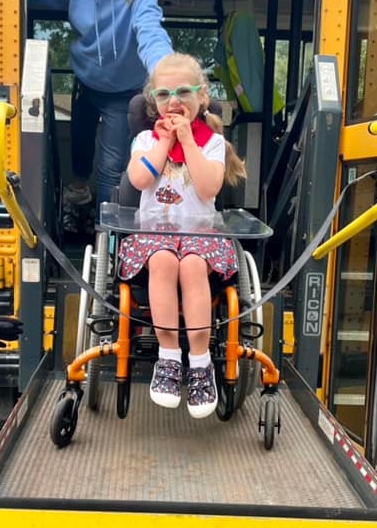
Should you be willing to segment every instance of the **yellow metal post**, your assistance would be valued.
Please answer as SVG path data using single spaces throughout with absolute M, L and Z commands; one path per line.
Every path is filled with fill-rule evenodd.
M 35 247 L 36 243 L 36 238 L 29 225 L 15 198 L 13 190 L 6 178 L 5 163 L 6 148 L 5 147 L 5 139 L 6 121 L 16 115 L 16 111 L 14 107 L 7 103 L 0 103 L 0 197 L 8 212 L 19 229 L 26 244 L 31 248 Z

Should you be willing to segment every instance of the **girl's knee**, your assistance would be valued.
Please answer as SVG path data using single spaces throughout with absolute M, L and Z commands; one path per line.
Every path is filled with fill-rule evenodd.
M 208 266 L 206 260 L 198 255 L 194 254 L 187 254 L 180 262 L 180 273 L 188 273 L 192 274 L 201 273 L 207 273 Z
M 152 254 L 148 261 L 148 267 L 149 271 L 153 273 L 155 271 L 173 272 L 178 269 L 179 263 L 178 259 L 176 255 L 170 251 L 166 250 L 160 250 Z
M 192 282 L 199 284 L 208 281 L 209 268 L 206 260 L 195 254 L 191 254 L 186 256 L 180 261 L 179 274 L 181 283 Z

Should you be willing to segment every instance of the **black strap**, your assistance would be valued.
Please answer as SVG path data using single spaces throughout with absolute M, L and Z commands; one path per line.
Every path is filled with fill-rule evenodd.
M 21 208 L 32 229 L 40 241 L 75 283 L 102 305 L 110 311 L 119 315 L 122 315 L 145 326 L 150 326 L 158 329 L 174 331 L 189 331 L 206 329 L 223 325 L 234 320 L 245 316 L 254 311 L 276 295 L 287 286 L 303 267 L 310 258 L 313 252 L 321 243 L 331 225 L 332 221 L 339 209 L 345 195 L 351 186 L 359 182 L 366 177 L 377 173 L 374 171 L 370 171 L 351 182 L 345 187 L 331 210 L 325 220 L 312 240 L 292 266 L 282 278 L 266 293 L 262 296 L 260 300 L 235 317 L 226 319 L 213 325 L 194 328 L 168 328 L 154 325 L 147 321 L 133 317 L 128 314 L 124 314 L 115 306 L 110 303 L 97 292 L 93 288 L 90 283 L 86 282 L 62 251 L 58 247 L 49 235 L 32 210 L 22 193 L 20 185 L 16 183 L 14 177 L 7 177 L 14 190 L 14 193 Z
M 91 284 L 84 280 L 80 274 L 70 261 L 50 237 L 48 233 L 34 213 L 24 196 L 19 185 L 14 185 L 14 181 L 12 178 L 11 182 L 14 189 L 14 193 L 21 208 L 26 218 L 38 239 L 46 248 L 74 282 L 96 300 L 109 310 L 119 315 L 121 313 L 118 308 L 110 303 L 97 292 L 91 285 Z

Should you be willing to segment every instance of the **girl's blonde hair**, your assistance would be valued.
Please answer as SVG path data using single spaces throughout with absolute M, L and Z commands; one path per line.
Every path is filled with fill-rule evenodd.
M 155 79 L 158 74 L 162 73 L 166 74 L 167 70 L 177 71 L 177 69 L 185 69 L 192 73 L 192 77 L 191 81 L 193 85 L 208 85 L 208 80 L 199 63 L 195 58 L 190 55 L 176 52 L 173 52 L 160 60 L 157 64 L 149 80 L 144 89 L 144 95 L 148 102 L 147 109 L 149 117 L 153 120 L 158 117 L 157 107 L 151 93 L 155 86 Z M 225 169 L 224 179 L 226 184 L 236 186 L 241 178 L 244 179 L 247 175 L 244 161 L 240 159 L 231 143 L 225 139 L 226 146 Z M 214 132 L 224 135 L 224 130 L 221 118 L 217 115 L 209 111 L 210 99 L 206 92 L 205 100 L 199 111 L 199 115 Z

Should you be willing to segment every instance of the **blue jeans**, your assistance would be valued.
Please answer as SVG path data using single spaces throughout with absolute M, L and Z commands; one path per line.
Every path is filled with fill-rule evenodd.
M 128 163 L 130 154 L 131 136 L 128 123 L 128 107 L 130 99 L 138 92 L 132 91 L 113 93 L 100 92 L 89 88 L 76 79 L 74 83 L 72 98 L 71 133 L 71 153 L 73 174 L 76 179 L 89 180 L 93 167 L 96 144 L 96 135 L 99 122 L 101 123 L 98 147 L 99 147 L 96 179 L 96 223 L 99 223 L 99 211 L 100 203 L 104 201 L 110 201 L 113 188 L 119 184 L 121 176 Z

